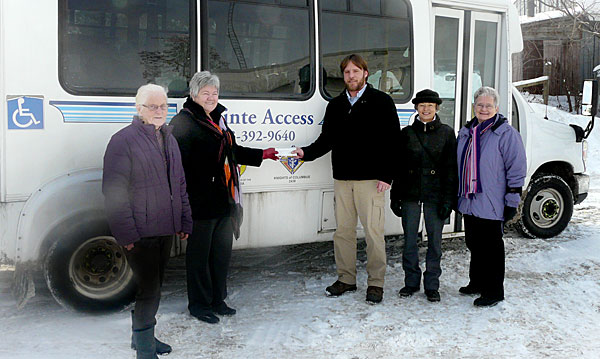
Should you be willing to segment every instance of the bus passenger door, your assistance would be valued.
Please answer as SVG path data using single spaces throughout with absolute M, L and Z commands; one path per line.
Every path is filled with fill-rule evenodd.
M 457 94 L 461 94 L 461 77 L 463 65 L 463 37 L 459 35 L 463 34 L 464 24 L 464 11 L 455 10 L 444 8 L 434 8 L 435 20 L 434 42 L 433 53 L 433 89 L 438 92 L 443 101 L 439 110 L 439 115 L 442 122 L 452 127 L 457 131 L 460 125 L 460 108 L 461 102 L 457 100 Z
M 470 12 L 469 46 L 468 67 L 469 71 L 465 73 L 465 77 L 462 83 L 467 83 L 469 87 L 467 92 L 463 94 L 463 99 L 468 101 L 464 105 L 464 115 L 461 124 L 464 124 L 474 116 L 472 104 L 474 92 L 482 86 L 487 86 L 492 87 L 498 90 L 499 56 L 500 33 L 499 28 L 501 18 L 499 14 L 476 12 Z M 500 98 L 500 101 L 507 101 L 507 98 Z
M 453 127 L 456 131 L 473 117 L 472 104 L 474 91 L 483 86 L 497 87 L 499 70 L 498 61 L 500 31 L 499 30 L 501 16 L 498 14 L 434 7 L 435 21 L 434 43 L 433 54 L 433 78 L 434 90 L 438 91 L 444 102 L 441 107 L 439 113 L 443 122 Z

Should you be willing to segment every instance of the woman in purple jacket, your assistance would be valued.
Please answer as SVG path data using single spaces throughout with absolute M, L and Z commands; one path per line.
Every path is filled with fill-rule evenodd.
M 468 285 L 459 289 L 460 293 L 467 295 L 481 294 L 474 302 L 474 306 L 492 306 L 505 299 L 503 286 L 505 267 L 505 258 L 503 236 L 503 224 L 516 216 L 527 168 L 524 146 L 520 135 L 498 111 L 498 91 L 489 87 L 482 87 L 475 92 L 474 99 L 475 117 L 460 130 L 458 136 L 457 157 L 459 176 L 458 211 L 464 215 L 465 231 L 465 242 L 471 254 Z
M 105 153 L 102 189 L 105 197 L 105 206 L 110 229 L 117 242 L 126 249 L 125 253 L 129 264 L 132 269 L 137 286 L 135 309 L 132 314 L 132 348 L 136 349 L 138 358 L 157 358 L 156 354 L 168 354 L 172 348 L 154 337 L 155 318 L 160 300 L 160 289 L 175 233 L 184 241 L 192 231 L 191 209 L 188 200 L 185 177 L 178 146 L 169 126 L 165 125 L 167 110 L 167 94 L 162 87 L 149 83 L 139 88 L 136 97 L 136 108 L 138 115 L 134 116 L 132 123 L 112 136 Z

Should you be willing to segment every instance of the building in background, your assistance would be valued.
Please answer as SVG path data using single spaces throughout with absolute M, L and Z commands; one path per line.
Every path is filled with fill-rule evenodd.
M 515 4 L 519 12 L 524 44 L 524 48 L 521 53 L 513 55 L 513 81 L 535 78 L 544 75 L 550 75 L 550 95 L 575 95 L 579 93 L 584 79 L 594 77 L 593 68 L 600 63 L 600 41 L 599 32 L 600 26 L 598 9 L 600 2 L 592 0 L 582 0 L 574 2 L 582 6 L 576 12 L 570 11 L 558 5 L 563 1 L 558 2 L 550 0 L 516 0 Z M 531 92 L 542 92 L 541 85 L 538 89 L 531 88 Z

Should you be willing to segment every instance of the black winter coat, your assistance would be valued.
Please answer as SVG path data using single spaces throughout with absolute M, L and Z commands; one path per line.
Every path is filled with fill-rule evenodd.
M 211 123 L 203 108 L 188 97 L 181 111 L 171 120 L 170 124 L 173 128 L 173 134 L 177 141 L 180 149 L 187 185 L 187 190 L 192 211 L 192 218 L 196 220 L 201 219 L 213 219 L 228 215 L 231 207 L 230 195 L 227 185 L 223 179 L 225 158 L 227 157 L 231 165 L 245 164 L 255 166 L 260 166 L 262 162 L 262 150 L 238 146 L 235 142 L 235 134 L 228 128 L 234 143 L 220 150 L 225 135 L 220 133 Z M 218 104 L 210 115 L 213 120 L 218 121 L 225 110 L 224 106 Z
M 303 148 L 304 154 L 303 161 L 311 161 L 332 151 L 332 162 L 333 178 L 339 180 L 378 180 L 391 184 L 393 177 L 394 169 L 389 162 L 389 157 L 400 134 L 399 120 L 394 102 L 390 96 L 368 85 L 365 91 L 355 104 L 351 106 L 345 90 L 339 95 L 330 101 L 326 109 L 321 135 L 310 145 Z
M 442 124 L 437 114 L 435 120 L 425 124 L 416 118 L 413 124 L 404 128 L 401 133 L 399 147 L 396 152 L 403 162 L 397 167 L 397 171 L 391 191 L 391 201 L 399 200 L 430 203 L 445 204 L 454 209 L 458 188 L 458 174 L 456 156 L 456 139 L 454 131 L 450 126 Z

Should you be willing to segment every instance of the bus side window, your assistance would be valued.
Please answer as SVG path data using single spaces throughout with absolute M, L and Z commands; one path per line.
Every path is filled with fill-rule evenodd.
M 187 89 L 187 83 L 195 71 L 195 54 L 191 54 L 191 39 L 195 31 L 195 9 L 195 0 L 164 0 L 136 2 L 128 2 L 105 0 L 86 1 L 68 0 L 59 0 L 59 77 L 62 87 L 69 93 L 80 95 L 134 95 L 140 85 L 150 82 L 169 88 L 169 96 L 184 96 Z
M 202 44 L 202 67 L 218 75 L 221 82 L 220 96 L 227 97 L 306 99 L 314 90 L 315 71 L 312 50 L 312 12 L 308 1 L 286 0 L 276 3 L 257 0 L 243 1 L 226 1 L 206 0 L 208 12 L 203 16 L 204 40 Z
M 328 76 L 321 89 L 324 97 L 329 98 L 338 94 L 344 89 L 343 77 L 338 66 L 344 57 L 353 53 L 360 54 L 369 64 L 369 75 L 368 82 L 374 87 L 389 94 L 398 102 L 407 102 L 412 96 L 412 73 L 413 51 L 411 42 L 412 32 L 412 17 L 410 7 L 405 0 L 384 0 L 350 1 L 322 0 L 319 11 L 321 60 L 320 62 Z

